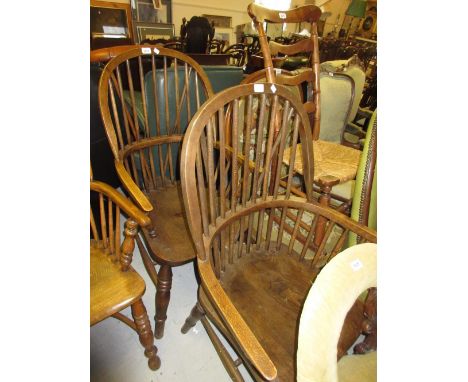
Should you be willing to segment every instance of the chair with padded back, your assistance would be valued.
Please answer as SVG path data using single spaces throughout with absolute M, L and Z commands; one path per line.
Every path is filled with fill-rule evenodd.
M 336 347 L 347 311 L 352 305 L 357 297 L 370 288 L 375 288 L 377 284 L 377 245 L 370 243 L 353 246 L 341 252 L 326 265 L 319 274 L 307 295 L 301 315 L 299 328 L 297 358 L 297 382 L 377 382 L 377 350 L 362 354 L 345 355 L 337 363 L 337 356 Z
M 323 67 L 321 64 L 319 77 L 320 85 L 320 107 L 321 111 L 320 120 L 320 128 L 319 139 L 325 141 L 343 144 L 351 147 L 356 148 L 356 145 L 347 141 L 344 135 L 345 129 L 352 113 L 355 100 L 355 83 L 353 77 L 346 73 L 333 71 Z M 246 76 L 241 83 L 266 82 L 266 69 L 263 69 Z M 284 79 L 297 75 L 298 71 L 291 71 L 281 68 L 275 70 L 277 74 L 276 83 L 285 84 Z M 298 85 L 290 85 L 290 90 L 296 94 L 301 100 L 304 99 L 303 95 L 307 90 L 300 84 Z
M 149 367 L 153 370 L 158 370 L 161 361 L 157 355 L 157 349 L 154 345 L 153 331 L 142 298 L 146 288 L 144 280 L 131 266 L 135 238 L 139 227 L 144 227 L 150 225 L 150 218 L 123 195 L 105 183 L 91 180 L 90 186 L 91 198 L 98 201 L 98 210 L 91 208 L 90 218 L 91 224 L 90 265 L 90 325 L 92 326 L 111 316 L 120 320 L 138 333 L 140 341 L 144 348 Z M 124 241 L 121 240 L 121 212 L 129 216 L 124 225 Z M 130 306 L 134 321 L 119 312 Z
M 162 338 L 172 282 L 172 267 L 192 261 L 195 257 L 195 251 L 185 219 L 179 181 L 179 152 L 184 133 L 191 118 L 203 102 L 214 94 L 211 85 L 203 69 L 192 59 L 183 53 L 158 46 L 137 46 L 113 58 L 106 66 L 101 77 L 99 89 L 99 101 L 105 128 L 114 157 L 116 169 L 124 187 L 140 208 L 147 212 L 152 223 L 143 229 L 144 244 L 137 236 L 137 241 L 145 267 L 156 287 L 155 338 Z M 160 264 L 160 270 L 156 273 L 155 264 Z
M 330 208 L 322 206 L 312 200 L 313 162 L 304 159 L 312 157 L 313 142 L 308 116 L 299 100 L 285 86 L 270 83 L 241 85 L 222 91 L 206 102 L 194 116 L 185 135 L 181 155 L 181 184 L 187 220 L 197 253 L 197 263 L 201 281 L 197 302 L 181 331 L 185 334 L 200 318 L 232 380 L 243 381 L 237 367 L 240 362 L 233 360 L 212 328 L 212 323 L 224 335 L 255 380 L 293 381 L 295 376 L 294 362 L 298 320 L 303 301 L 311 284 L 322 267 L 342 249 L 350 232 L 355 232 L 365 241 L 376 242 L 375 232 Z M 358 337 L 361 331 L 363 307 L 358 301 L 350 311 L 340 337 L 338 354 L 342 356 Z M 304 165 L 305 198 L 297 197 L 292 193 L 293 168 L 281 160 L 287 149 L 289 153 L 289 163 L 295 163 L 295 156 L 302 156 Z M 315 228 L 320 219 L 324 221 L 325 233 L 317 243 Z M 302 150 L 297 149 L 300 140 Z
M 345 75 L 352 78 L 354 85 L 354 96 L 352 100 L 352 104 L 351 109 L 347 117 L 343 122 L 343 127 L 341 131 L 341 143 L 358 149 L 362 149 L 359 140 L 365 137 L 365 132 L 362 132 L 362 129 L 357 129 L 352 123 L 355 119 L 358 113 L 361 113 L 359 106 L 362 99 L 366 78 L 365 69 L 364 65 L 356 54 L 347 60 L 337 60 L 322 62 L 320 66 L 322 70 L 324 70 L 336 76 L 341 75 Z M 326 91 L 321 85 L 322 98 L 326 95 Z M 326 104 L 322 103 L 322 112 L 325 113 Z M 322 127 L 323 125 L 323 117 L 322 119 Z M 355 129 L 351 128 L 352 125 Z

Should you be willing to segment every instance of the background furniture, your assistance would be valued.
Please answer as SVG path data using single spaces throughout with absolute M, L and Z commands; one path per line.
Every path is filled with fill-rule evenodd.
M 201 318 L 231 378 L 237 381 L 243 380 L 234 363 L 214 333 L 204 313 L 234 347 L 255 380 L 294 380 L 295 341 L 299 314 L 307 291 L 322 267 L 342 249 L 349 232 L 355 232 L 366 241 L 375 242 L 375 233 L 340 213 L 311 202 L 312 192 L 313 167 L 307 159 L 312 156 L 312 137 L 308 117 L 300 101 L 284 86 L 272 84 L 246 84 L 225 90 L 206 102 L 193 118 L 185 135 L 181 157 L 181 178 L 184 203 L 191 234 L 197 250 L 197 263 L 200 276 L 199 301 L 182 329 L 184 333 Z M 355 341 L 361 330 L 362 306 L 358 304 L 350 312 L 340 340 L 340 356 Z M 296 154 L 303 157 L 306 199 L 290 195 L 294 169 L 278 159 L 289 148 L 290 163 L 294 163 Z M 325 221 L 325 234 L 316 246 L 316 225 L 321 218 Z M 305 245 L 297 239 L 298 235 L 306 235 Z M 284 187 L 279 181 L 282 175 L 286 178 Z M 297 150 L 299 139 L 302 146 L 302 153 Z
M 132 15 L 135 39 L 135 43 L 141 44 L 143 40 L 148 39 L 154 40 L 162 38 L 169 39 L 173 38 L 175 34 L 174 27 L 172 20 L 172 0 L 135 0 L 131 2 L 132 8 Z M 155 9 L 155 2 L 160 7 Z
M 129 4 L 95 0 L 91 0 L 90 5 L 90 44 L 91 50 L 120 45 L 127 45 L 133 43 L 133 37 L 131 11 Z
M 306 298 L 300 320 L 297 356 L 297 382 L 311 382 L 315 381 L 328 382 L 377 382 L 377 351 L 362 355 L 346 355 L 337 362 L 337 343 L 346 314 L 353 304 L 357 297 L 369 288 L 376 287 L 377 277 L 377 245 L 370 243 L 366 243 L 349 248 L 340 253 L 324 267 L 312 286 Z
M 238 44 L 234 44 L 229 46 L 225 49 L 223 53 L 226 54 L 230 54 L 231 58 L 231 59 L 230 63 L 236 66 L 242 67 L 246 64 L 247 60 L 247 47 L 245 44 L 239 43 Z
M 139 226 L 144 227 L 150 225 L 150 219 L 124 196 L 105 183 L 91 180 L 90 186 L 92 198 L 97 199 L 99 204 L 99 212 L 94 214 L 91 208 L 91 231 L 92 237 L 90 245 L 90 322 L 91 326 L 111 316 L 120 320 L 138 333 L 140 341 L 144 348 L 149 367 L 153 370 L 158 370 L 160 362 L 154 342 L 152 329 L 142 299 L 145 289 L 144 280 L 135 272 L 131 266 L 134 242 Z M 124 231 L 125 239 L 121 244 L 120 211 L 130 216 L 126 222 Z M 131 306 L 133 321 L 119 312 L 128 307 Z
M 137 236 L 137 242 L 147 270 L 156 287 L 156 313 L 155 336 L 160 339 L 163 335 L 172 280 L 172 267 L 194 260 L 195 252 L 185 219 L 180 193 L 178 152 L 188 123 L 201 104 L 213 94 L 211 85 L 203 69 L 194 60 L 180 52 L 157 46 L 142 46 L 133 47 L 109 61 L 101 76 L 99 91 L 99 103 L 107 135 L 114 157 L 116 169 L 124 187 L 139 206 L 149 214 L 152 223 L 143 229 L 145 245 Z M 161 265 L 158 274 L 153 262 Z
M 220 54 L 200 53 L 188 53 L 186 54 L 195 60 L 195 61 L 201 65 L 228 65 L 230 61 L 231 56 L 228 54 Z

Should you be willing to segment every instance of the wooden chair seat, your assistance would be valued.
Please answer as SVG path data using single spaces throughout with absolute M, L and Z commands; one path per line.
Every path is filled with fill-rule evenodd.
M 342 183 L 350 180 L 355 179 L 360 159 L 361 151 L 335 143 L 318 140 L 313 142 L 314 168 L 314 182 L 325 175 L 337 177 Z M 296 157 L 294 168 L 297 173 L 303 174 L 302 154 L 301 145 L 298 145 L 298 154 Z M 286 148 L 283 158 L 284 162 L 289 165 L 290 150 Z
M 149 214 L 154 225 L 154 229 L 156 233 L 155 237 L 150 236 L 147 229 L 143 229 L 146 241 L 150 248 L 152 253 L 156 254 L 158 258 L 158 262 L 163 262 L 172 266 L 177 266 L 193 260 L 196 256 L 195 248 L 186 222 L 180 183 L 176 183 L 176 186 L 170 186 L 149 192 L 149 198 L 154 208 Z
M 105 253 L 103 249 L 91 247 L 90 254 L 90 320 L 92 325 L 126 308 L 142 297 L 145 290 L 145 284 L 140 275 L 131 269 L 126 272 L 121 272 L 119 263 L 111 260 L 116 258 Z
M 139 227 L 148 226 L 151 222 L 148 216 L 123 195 L 105 183 L 92 180 L 92 170 L 91 168 L 90 197 L 90 226 L 91 230 L 90 251 L 90 322 L 91 326 L 107 318 L 112 317 L 120 320 L 137 333 L 145 355 L 148 359 L 149 369 L 156 370 L 160 367 L 160 361 L 154 341 L 152 329 L 142 297 L 145 291 L 145 282 L 141 277 L 131 266 L 132 258 Z M 129 306 L 133 320 L 120 312 Z M 123 242 L 122 235 L 121 213 L 127 217 L 123 226 Z
M 364 242 L 376 240 L 374 232 L 360 225 L 339 212 L 316 203 L 312 198 L 314 173 L 312 164 L 313 146 L 309 118 L 301 102 L 283 84 L 266 85 L 260 90 L 256 84 L 247 84 L 228 89 L 208 100 L 191 121 L 185 136 L 181 153 L 181 182 L 187 219 L 197 252 L 197 262 L 201 283 L 199 300 L 181 330 L 185 334 L 200 318 L 231 378 L 237 382 L 244 380 L 237 369 L 241 360 L 255 381 L 295 381 L 294 364 L 299 315 L 308 290 L 320 269 L 341 250 L 350 232 L 355 232 Z M 280 160 L 288 147 L 290 163 L 296 163 L 296 156 L 302 156 L 305 197 L 292 196 L 293 168 Z M 363 319 L 363 309 L 357 301 L 358 312 L 354 324 L 347 320 L 350 327 L 343 331 L 341 349 L 335 354 L 343 354 L 359 336 Z M 239 359 L 232 358 L 212 329 L 210 323 L 214 324 L 233 347 Z M 302 144 L 300 153 L 296 150 L 299 140 Z M 254 110 L 256 104 L 260 105 L 256 114 Z M 253 139 L 241 139 L 242 135 Z
M 295 381 L 295 358 L 299 317 L 308 292 L 312 284 L 310 273 L 310 267 L 308 263 L 298 261 L 299 254 L 288 255 L 287 247 L 283 246 L 279 251 L 266 251 L 262 250 L 252 251 L 250 255 L 238 259 L 235 264 L 227 268 L 220 278 L 220 283 L 236 308 L 254 333 L 262 346 L 278 369 L 279 381 Z M 360 333 L 363 311 L 363 304 L 359 300 L 349 314 L 338 345 L 340 357 L 351 346 Z

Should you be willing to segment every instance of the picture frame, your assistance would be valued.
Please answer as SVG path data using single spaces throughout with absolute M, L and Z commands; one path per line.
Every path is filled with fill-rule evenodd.
M 174 24 L 160 24 L 140 22 L 136 24 L 136 37 L 139 43 L 146 39 L 156 40 L 161 39 L 165 39 L 169 40 L 173 38 L 175 33 L 174 32 Z
M 125 38 L 133 40 L 133 31 L 132 24 L 131 9 L 129 4 L 94 0 L 90 0 L 90 32 L 91 38 Z
M 172 5 L 171 0 L 132 0 L 132 12 L 134 21 L 140 23 L 140 22 L 160 24 L 172 24 Z
M 229 16 L 211 15 L 204 14 L 201 16 L 207 18 L 210 24 L 214 21 L 214 27 L 217 28 L 232 28 L 232 17 Z

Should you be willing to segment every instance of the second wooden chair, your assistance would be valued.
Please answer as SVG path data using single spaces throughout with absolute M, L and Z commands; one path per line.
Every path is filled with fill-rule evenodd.
M 106 133 L 114 156 L 116 169 L 124 187 L 139 206 L 150 215 L 151 224 L 143 230 L 145 244 L 137 237 L 137 242 L 146 268 L 156 288 L 155 338 L 162 338 L 172 282 L 172 267 L 181 265 L 195 259 L 195 252 L 185 219 L 179 181 L 179 150 L 187 125 L 202 103 L 213 94 L 211 85 L 201 66 L 183 53 L 157 46 L 136 46 L 113 58 L 106 66 L 101 76 L 99 88 L 99 102 Z M 157 274 L 155 264 L 161 265 Z

